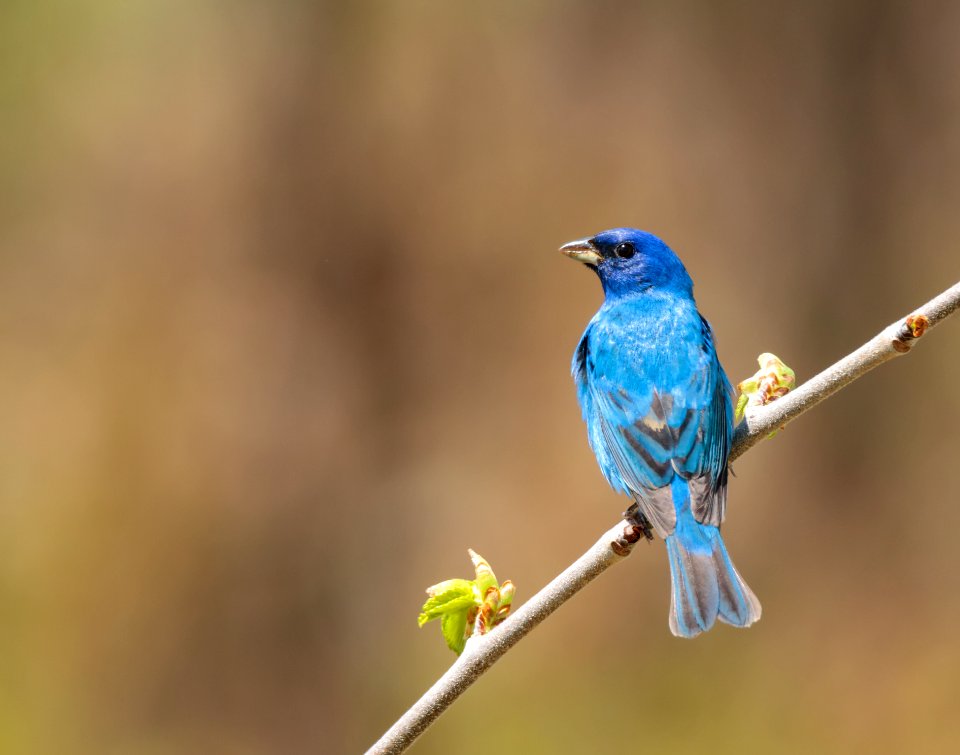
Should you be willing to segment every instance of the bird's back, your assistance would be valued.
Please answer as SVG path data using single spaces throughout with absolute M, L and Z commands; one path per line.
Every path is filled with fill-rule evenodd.
M 633 297 L 606 302 L 590 324 L 590 346 L 596 366 L 590 379 L 632 390 L 656 386 L 659 390 L 672 392 L 679 403 L 697 402 L 697 391 L 690 391 L 691 383 L 701 379 L 711 357 L 704 348 L 704 324 L 693 301 L 670 293 L 646 292 Z
M 691 502 L 704 521 L 721 522 L 725 500 L 726 456 L 732 432 L 729 387 L 716 356 L 708 323 L 700 316 L 692 299 L 667 292 L 647 292 L 606 302 L 591 322 L 576 352 L 573 367 L 589 439 L 605 477 L 615 489 L 648 502 L 645 508 L 661 536 L 674 530 L 676 513 L 668 488 L 675 475 L 695 481 Z

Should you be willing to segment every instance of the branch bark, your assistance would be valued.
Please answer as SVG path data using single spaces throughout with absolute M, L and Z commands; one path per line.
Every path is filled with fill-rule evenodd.
M 463 653 L 441 677 L 368 751 L 368 755 L 403 752 L 471 685 L 515 644 L 577 592 L 611 566 L 627 557 L 641 535 L 635 526 L 621 521 L 602 535 L 590 549 L 488 634 L 470 639 Z M 909 352 L 914 342 L 926 332 L 960 309 L 960 283 L 957 283 L 907 316 L 888 326 L 862 346 L 778 400 L 765 406 L 747 409 L 745 419 L 736 430 L 730 460 L 735 459 L 780 428 L 882 363 Z

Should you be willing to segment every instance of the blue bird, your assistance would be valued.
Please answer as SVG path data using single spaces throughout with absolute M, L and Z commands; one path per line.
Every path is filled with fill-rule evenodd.
M 726 506 L 729 453 L 733 434 L 732 388 L 717 358 L 711 327 L 698 311 L 693 296 L 693 282 L 677 255 L 655 235 L 635 229 L 619 228 L 564 245 L 559 251 L 593 269 L 600 279 L 606 299 L 589 324 L 574 353 L 572 371 L 590 445 L 610 486 L 635 500 L 629 514 L 650 538 L 653 530 L 666 541 L 672 582 L 669 628 L 675 636 L 693 637 L 711 628 L 717 619 L 744 628 L 761 618 L 761 604 L 734 567 L 719 532 Z

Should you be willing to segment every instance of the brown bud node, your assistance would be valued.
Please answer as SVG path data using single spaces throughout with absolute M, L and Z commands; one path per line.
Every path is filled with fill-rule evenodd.
M 913 338 L 919 338 L 924 334 L 929 324 L 928 318 L 922 314 L 917 315 L 912 315 L 906 319 L 906 325 Z

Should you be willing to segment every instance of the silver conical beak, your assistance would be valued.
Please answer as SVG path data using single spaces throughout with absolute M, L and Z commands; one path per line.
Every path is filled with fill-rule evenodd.
M 563 254 L 582 263 L 595 267 L 601 262 L 602 257 L 593 245 L 590 239 L 585 238 L 567 243 L 560 247 L 559 251 Z

